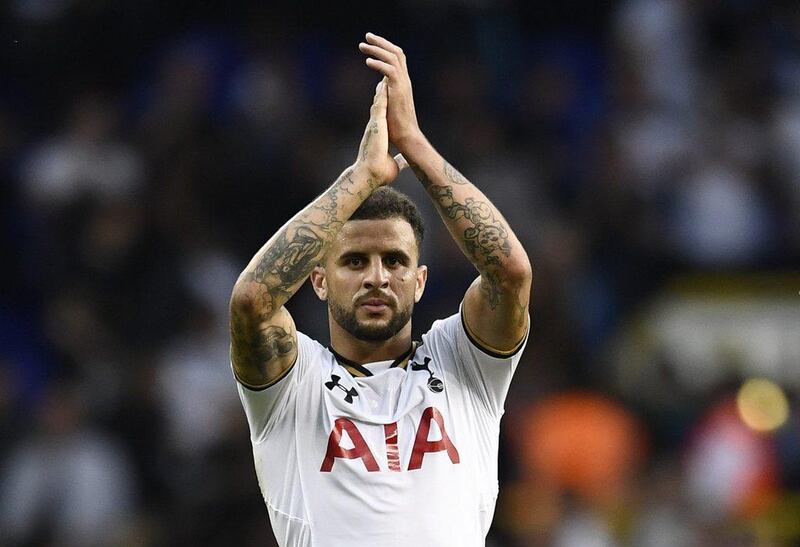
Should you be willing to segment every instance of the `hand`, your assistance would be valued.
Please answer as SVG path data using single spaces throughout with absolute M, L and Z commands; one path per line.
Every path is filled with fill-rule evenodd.
M 390 184 L 407 164 L 403 156 L 399 154 L 393 158 L 389 153 L 389 146 L 387 123 L 387 108 L 388 98 L 386 77 L 377 86 L 373 103 L 370 110 L 370 118 L 360 144 L 358 156 L 354 168 L 364 170 L 382 185 Z
M 388 85 L 388 94 L 389 102 L 388 107 L 387 122 L 389 137 L 391 141 L 401 152 L 405 152 L 405 146 L 421 136 L 414 105 L 412 87 L 406 63 L 406 58 L 401 48 L 395 45 L 384 38 L 367 32 L 366 41 L 359 44 L 360 51 L 370 56 L 366 61 L 367 66 L 383 74 Z

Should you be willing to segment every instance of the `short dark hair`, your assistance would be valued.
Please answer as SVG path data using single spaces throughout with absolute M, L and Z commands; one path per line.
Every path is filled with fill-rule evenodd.
M 406 195 L 389 186 L 382 186 L 373 191 L 370 195 L 351 216 L 349 220 L 379 220 L 393 218 L 402 218 L 410 224 L 413 230 L 419 253 L 421 253 L 424 234 L 424 224 L 416 204 Z

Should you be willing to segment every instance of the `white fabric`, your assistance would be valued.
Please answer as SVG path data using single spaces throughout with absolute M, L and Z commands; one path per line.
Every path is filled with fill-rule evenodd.
M 249 423 L 257 475 L 277 540 L 282 547 L 395 547 L 413 545 L 432 547 L 482 547 L 493 516 L 498 489 L 497 468 L 499 424 L 508 387 L 523 348 L 510 358 L 494 358 L 472 345 L 457 314 L 433 324 L 405 370 L 393 367 L 369 377 L 354 377 L 338 363 L 330 351 L 302 333 L 298 333 L 298 359 L 292 370 L 278 383 L 260 392 L 237 385 Z M 321 471 L 334 421 L 347 417 L 358 429 L 380 470 L 369 473 L 364 459 L 335 458 L 330 472 Z M 425 452 L 419 469 L 408 470 L 421 418 L 428 407 L 434 407 L 442 415 L 447 435 L 458 452 L 458 464 L 453 464 L 447 451 Z M 397 423 L 400 470 L 390 471 L 385 424 Z M 412 363 L 426 363 L 433 376 L 443 382 L 443 390 L 437 394 L 428 387 L 429 373 L 425 370 L 413 370 Z M 434 442 L 443 439 L 437 423 L 432 420 L 426 441 Z M 340 447 L 351 450 L 354 445 L 348 434 L 343 432 Z M 348 404 L 345 389 L 355 389 L 358 395 Z M 336 374 L 340 387 L 325 387 Z

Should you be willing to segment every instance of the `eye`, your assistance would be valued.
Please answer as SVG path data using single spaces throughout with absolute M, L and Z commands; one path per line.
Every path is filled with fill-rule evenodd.
M 349 257 L 348 257 L 346 262 L 348 266 L 354 267 L 358 267 L 362 265 L 362 258 L 358 256 L 351 256 Z
M 402 264 L 402 260 L 398 256 L 394 255 L 390 255 L 386 257 L 385 262 L 388 266 L 393 267 L 398 266 Z

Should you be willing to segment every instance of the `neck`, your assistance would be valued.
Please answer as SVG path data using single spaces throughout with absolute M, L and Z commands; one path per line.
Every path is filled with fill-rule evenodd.
M 406 324 L 399 332 L 389 339 L 381 341 L 367 341 L 358 339 L 344 329 L 329 316 L 329 322 L 331 341 L 331 347 L 339 354 L 347 359 L 359 364 L 395 359 L 410 348 L 412 341 L 411 320 Z

